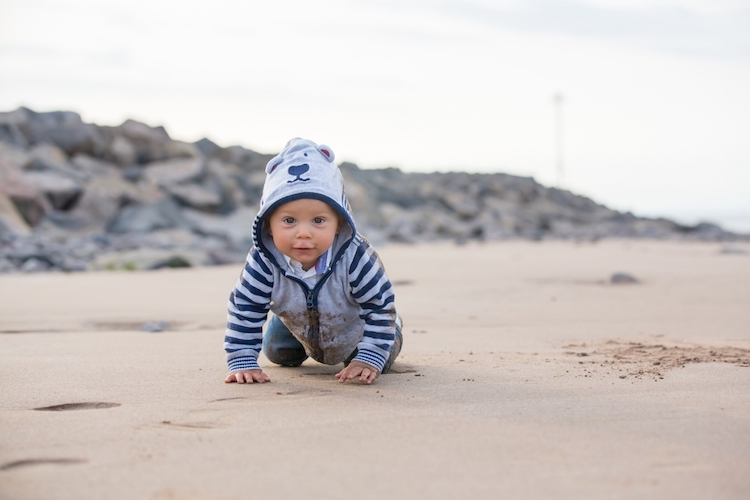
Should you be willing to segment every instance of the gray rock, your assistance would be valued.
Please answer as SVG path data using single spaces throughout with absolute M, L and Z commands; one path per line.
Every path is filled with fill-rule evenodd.
M 108 157 L 112 159 L 117 164 L 121 166 L 128 166 L 134 164 L 136 161 L 138 156 L 138 152 L 131 142 L 125 137 L 117 134 L 108 146 Z
M 59 227 L 72 231 L 105 232 L 119 215 L 121 208 L 127 205 L 139 203 L 142 199 L 142 194 L 137 187 L 123 179 L 117 171 L 110 171 L 96 177 L 86 185 L 86 189 L 81 198 L 73 209 L 68 212 L 58 212 L 48 213 L 47 217 Z
M 219 195 L 200 186 L 195 184 L 174 184 L 165 186 L 165 190 L 179 202 L 186 206 L 203 212 L 216 213 L 223 202 Z
M 12 172 L 20 173 L 23 170 L 29 167 L 31 163 L 31 159 L 27 152 L 16 145 L 0 142 L 0 176 L 5 176 Z M 0 177 L 0 181 L 2 181 L 4 177 Z
M 133 250 L 107 253 L 99 257 L 91 264 L 91 268 L 97 270 L 150 270 L 174 267 L 192 267 L 210 265 L 214 263 L 207 252 L 188 249 L 157 249 L 141 248 Z
M 161 229 L 183 228 L 188 227 L 187 221 L 176 202 L 169 198 L 165 198 L 158 201 L 142 205 L 130 205 L 123 208 L 109 228 L 111 233 L 148 232 Z
M 48 260 L 42 259 L 35 257 L 31 257 L 23 262 L 18 269 L 22 272 L 27 273 L 44 272 L 49 270 L 53 267 Z
M 104 140 L 96 126 L 83 123 L 79 114 L 68 111 L 60 111 L 40 113 L 27 110 L 27 120 L 21 123 L 20 128 L 28 130 L 27 135 L 31 144 L 35 144 L 47 142 L 57 145 L 69 154 L 82 153 L 97 155 L 104 151 Z
M 612 274 L 609 280 L 611 284 L 635 284 L 640 282 L 632 275 L 627 273 L 621 272 L 616 273 Z
M 18 126 L 13 123 L 2 123 L 0 120 L 0 142 L 2 142 L 24 148 L 28 147 L 28 142 Z
M 164 152 L 167 158 L 202 158 L 203 154 L 197 146 L 193 144 L 180 141 L 170 140 L 164 144 Z
M 62 174 L 51 171 L 29 171 L 23 173 L 22 176 L 24 183 L 33 187 L 46 198 L 54 209 L 64 211 L 72 209 L 83 194 L 84 188 L 80 183 Z
M 170 324 L 166 321 L 160 320 L 161 321 L 145 322 L 141 329 L 142 331 L 154 333 L 164 331 L 170 328 Z
M 8 195 L 0 191 L 0 235 L 23 236 L 30 234 L 31 230 L 28 224 L 24 219 L 11 199 Z
M 221 149 L 217 144 L 210 140 L 206 138 L 202 138 L 194 143 L 204 157 L 211 157 L 216 152 Z
M 153 127 L 134 120 L 127 120 L 114 130 L 115 136 L 121 135 L 128 140 L 135 150 L 135 161 L 138 163 L 146 163 L 161 160 L 167 157 L 165 150 L 165 144 L 171 139 L 163 127 Z
M 104 177 L 114 176 L 121 177 L 120 171 L 116 165 L 112 163 L 84 154 L 76 154 L 71 160 L 70 164 L 77 174 L 88 181 L 96 177 Z
M 201 235 L 218 237 L 235 244 L 247 243 L 252 242 L 252 226 L 257 210 L 249 207 L 243 207 L 228 216 L 211 215 L 193 210 L 185 209 L 183 214 L 189 225 L 194 232 Z
M 17 181 L 5 181 L 0 184 L 0 193 L 8 197 L 14 204 L 19 213 L 27 224 L 32 227 L 37 225 L 51 208 L 50 203 L 41 195 L 37 189 L 23 182 Z
M 205 164 L 203 160 L 199 158 L 190 159 L 173 159 L 157 162 L 149 163 L 143 171 L 143 175 L 144 179 L 156 185 L 161 187 L 196 181 L 205 173 Z

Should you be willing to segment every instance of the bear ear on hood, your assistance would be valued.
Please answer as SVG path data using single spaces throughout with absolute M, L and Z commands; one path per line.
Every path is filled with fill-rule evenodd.
M 318 145 L 317 149 L 329 162 L 333 162 L 335 158 L 335 155 L 331 148 L 325 145 L 321 144 L 322 145 Z
M 282 152 L 268 162 L 265 170 L 266 174 L 271 174 L 278 166 L 284 162 L 285 156 L 290 148 L 297 145 L 297 150 L 302 150 L 303 152 L 305 148 L 316 148 L 323 157 L 329 162 L 333 162 L 335 158 L 335 155 L 332 149 L 328 146 L 322 144 L 318 145 L 311 141 L 309 141 L 299 138 L 295 138 L 288 141 Z M 307 157 L 307 152 L 303 154 Z
M 283 159 L 280 155 L 275 157 L 271 160 L 268 163 L 265 170 L 266 174 L 271 174 L 283 161 Z

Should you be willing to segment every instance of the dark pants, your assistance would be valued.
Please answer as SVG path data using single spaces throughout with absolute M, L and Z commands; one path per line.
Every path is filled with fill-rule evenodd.
M 263 340 L 263 351 L 266 357 L 272 362 L 284 366 L 300 366 L 307 358 L 304 348 L 300 342 L 296 339 L 278 317 L 272 316 L 269 322 Z M 391 366 L 400 352 L 402 346 L 403 340 L 401 329 L 401 324 L 400 319 L 397 323 L 395 340 L 389 356 L 381 373 L 385 374 L 390 370 Z M 346 366 L 356 355 L 358 351 L 355 347 L 354 352 L 349 356 L 345 362 Z

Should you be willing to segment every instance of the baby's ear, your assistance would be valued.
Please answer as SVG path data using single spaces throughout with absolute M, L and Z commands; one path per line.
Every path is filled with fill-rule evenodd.
M 325 145 L 322 144 L 318 146 L 318 150 L 329 162 L 333 162 L 335 158 L 335 155 L 331 148 Z

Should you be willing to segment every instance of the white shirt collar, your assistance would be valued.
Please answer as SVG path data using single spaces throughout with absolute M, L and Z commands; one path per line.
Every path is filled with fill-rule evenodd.
M 329 249 L 321 255 L 314 266 L 310 267 L 307 271 L 303 270 L 301 263 L 284 254 L 284 257 L 290 269 L 295 276 L 302 279 L 313 278 L 325 272 L 327 268 L 330 255 L 330 249 Z

